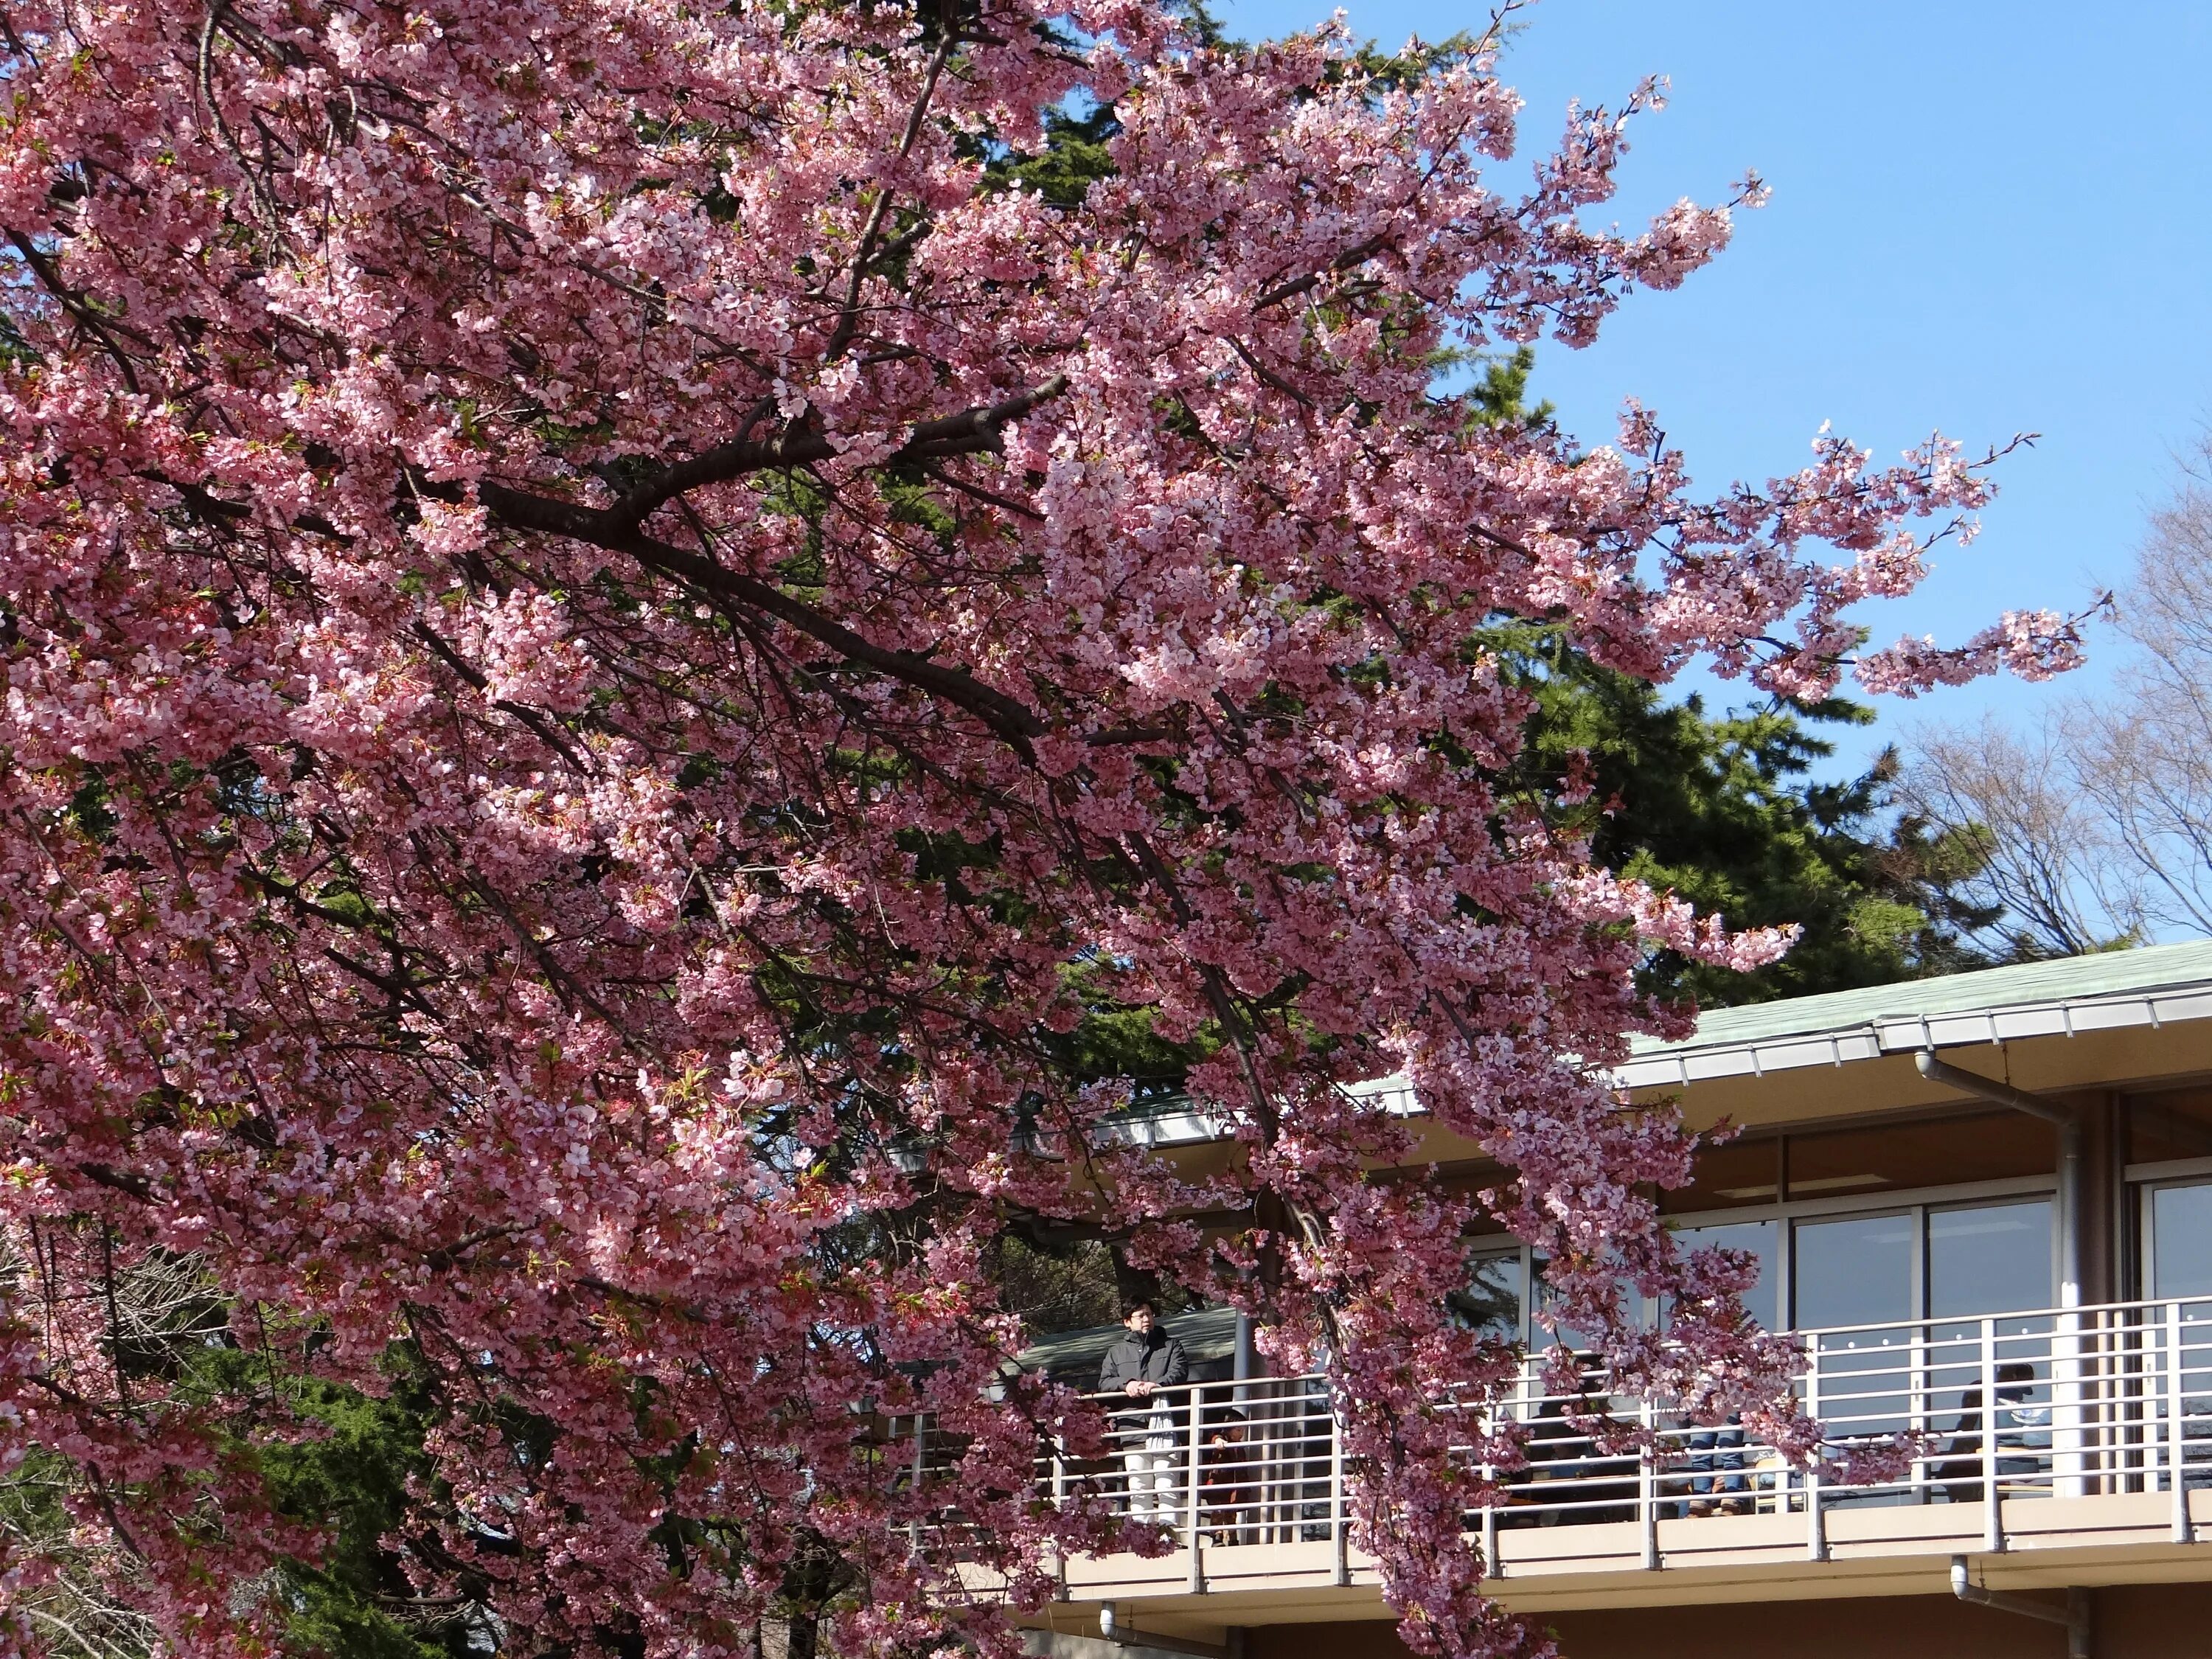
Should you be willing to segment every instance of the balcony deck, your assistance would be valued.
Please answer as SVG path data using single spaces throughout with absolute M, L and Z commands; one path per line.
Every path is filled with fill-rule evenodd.
M 1804 1516 L 1762 1515 L 1660 1520 L 1656 1568 L 1644 1566 L 1641 1525 L 1619 1522 L 1504 1534 L 1489 1591 L 1516 1612 L 1804 1600 L 1840 1596 L 1948 1594 L 1950 1559 L 1968 1555 L 1980 1583 L 2004 1590 L 2199 1580 L 2212 1568 L 2203 1546 L 2172 1542 L 2172 1504 L 2163 1494 L 2117 1493 L 2045 1500 L 2004 1499 L 2006 1550 L 1984 1555 L 1983 1505 L 1950 1504 L 1839 1510 L 1827 1518 L 1826 1559 L 1808 1559 Z M 1192 1594 L 1188 1550 L 1154 1559 L 1122 1555 L 1069 1562 L 1063 1612 L 1087 1623 L 1098 1602 L 1112 1601 L 1130 1624 L 1163 1636 L 1201 1641 L 1225 1627 L 1388 1618 L 1372 1559 L 1348 1549 L 1340 1583 L 1334 1546 L 1316 1542 L 1201 1547 L 1202 1591 Z M 2212 1526 L 2212 1490 L 2190 1492 L 2192 1528 Z
M 1507 1411 L 1533 1430 L 1528 1468 L 1503 1474 L 1510 1501 L 1465 1517 L 1492 1562 L 1491 1589 L 1510 1607 L 1525 1612 L 1948 1592 L 1952 1559 L 1968 1557 L 1977 1580 L 2000 1590 L 2196 1580 L 2212 1573 L 2212 1302 L 2132 1303 L 1804 1333 L 1799 1388 L 1838 1449 L 1902 1431 L 1921 1435 L 1920 1455 L 1897 1480 L 1847 1487 L 1788 1468 L 1755 1443 L 1689 1445 L 1698 1430 L 1651 1401 L 1605 1402 L 1637 1443 L 1616 1442 L 1528 1376 Z M 1093 1626 L 1097 1604 L 1111 1601 L 1124 1620 L 1166 1639 L 1206 1644 L 1230 1627 L 1385 1618 L 1375 1562 L 1351 1546 L 1344 1516 L 1344 1455 L 1321 1378 L 1287 1378 L 1166 1390 L 1158 1414 L 1128 1433 L 1160 1483 L 1155 1496 L 1176 1547 L 1163 1555 L 1077 1558 L 1065 1563 L 1060 1602 L 1041 1621 L 1064 1632 Z M 1060 1498 L 1081 1488 L 1127 1498 L 1129 1457 L 1080 1465 L 1048 1449 L 1040 1479 Z M 1207 1442 L 1233 1418 L 1240 1443 Z

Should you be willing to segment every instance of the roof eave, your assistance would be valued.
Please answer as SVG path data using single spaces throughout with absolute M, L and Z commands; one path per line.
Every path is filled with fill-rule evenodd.
M 1682 1044 L 1632 1059 L 1613 1071 L 1614 1084 L 1626 1089 L 1683 1087 L 1711 1079 L 1875 1059 L 1887 1054 L 2136 1027 L 2157 1028 L 2164 1024 L 2212 1017 L 2212 981 L 2130 993 L 2023 1003 L 2009 1006 L 1895 1015 L 1838 1027 L 1708 1046 Z

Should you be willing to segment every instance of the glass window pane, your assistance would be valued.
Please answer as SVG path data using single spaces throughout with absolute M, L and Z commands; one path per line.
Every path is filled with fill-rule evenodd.
M 1909 1426 L 1912 1365 L 1910 1321 L 1913 1313 L 1913 1218 L 1906 1213 L 1797 1224 L 1793 1231 L 1796 1324 L 1802 1328 L 1867 1326 L 1893 1319 L 1899 1324 L 1833 1332 L 1819 1338 L 1814 1399 L 1807 1403 L 1825 1423 L 1832 1445 L 1890 1434 Z
M 1554 1334 L 1532 1322 L 1530 1340 L 1539 1347 L 1547 1346 L 1555 1340 L 1575 1350 L 1594 1350 L 1598 1345 L 1595 1335 L 1563 1324 Z M 1623 1281 L 1623 1306 L 1632 1325 L 1648 1329 L 1652 1312 L 1651 1305 L 1632 1285 Z M 1557 1306 L 1559 1299 L 1544 1279 L 1547 1257 L 1540 1252 L 1530 1252 L 1535 1279 L 1536 1308 L 1545 1310 Z
M 1478 1252 L 1470 1257 L 1467 1287 L 1447 1299 L 1457 1322 L 1485 1335 L 1518 1341 L 1523 1332 L 1525 1279 L 1520 1250 Z
M 2212 1183 L 2154 1188 L 2149 1195 L 2151 1293 L 2157 1297 L 2212 1297 Z
M 2052 1127 L 2020 1112 L 2003 1111 L 1918 1122 L 1790 1136 L 1787 1144 L 1787 1182 L 1790 1198 L 1798 1200 L 1936 1187 L 2024 1176 L 2054 1174 L 2057 1145 Z
M 2052 1257 L 2053 1204 L 2048 1199 L 2028 1202 L 1933 1211 L 1928 1216 L 1929 1310 L 1932 1316 L 1978 1315 L 2055 1305 Z
M 1931 1211 L 1926 1219 L 1929 1313 L 1937 1322 L 1929 1328 L 1927 1358 L 1927 1409 L 1933 1423 L 1955 1428 L 1954 1449 L 1971 1441 L 1982 1404 L 1981 1316 L 2051 1307 L 2057 1298 L 2051 1253 L 2055 1206 L 2050 1199 L 2027 1202 Z M 2051 1316 L 2000 1318 L 1996 1326 L 2000 1380 L 2005 1388 L 2023 1391 L 2013 1407 L 2024 1412 L 2028 1394 L 2047 1383 L 2045 1364 Z
M 1796 1325 L 1801 1328 L 1863 1324 L 1911 1318 L 1912 1227 L 1909 1213 L 1798 1223 L 1794 1231 Z
M 1746 1252 L 1756 1257 L 1760 1269 L 1759 1281 L 1742 1293 L 1745 1309 L 1765 1328 L 1777 1329 L 1778 1278 L 1777 1268 L 1778 1224 L 1771 1220 L 1676 1229 L 1677 1242 L 1684 1250 L 1716 1247 Z

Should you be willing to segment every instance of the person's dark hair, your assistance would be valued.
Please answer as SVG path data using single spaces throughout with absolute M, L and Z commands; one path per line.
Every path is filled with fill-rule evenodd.
M 2000 1383 L 2031 1382 L 2035 1379 L 2033 1364 L 2023 1362 L 2011 1362 L 1999 1365 L 1996 1374 L 1996 1381 Z
M 1124 1322 L 1141 1310 L 1151 1311 L 1156 1321 L 1161 1316 L 1158 1304 L 1149 1297 L 1139 1297 L 1125 1305 L 1122 1316 Z

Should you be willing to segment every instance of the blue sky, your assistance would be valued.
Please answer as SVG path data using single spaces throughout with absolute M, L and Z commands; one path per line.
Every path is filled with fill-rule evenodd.
M 1867 611 L 1878 640 L 1907 630 L 1954 642 L 2008 606 L 2074 610 L 2125 573 L 2153 507 L 2212 416 L 2212 3 L 2125 0 L 2100 9 L 2021 0 L 1863 0 L 1850 6 L 1779 0 L 1546 0 L 1526 12 L 1501 68 L 1527 101 L 1511 181 L 1559 132 L 1571 96 L 1615 106 L 1644 73 L 1671 77 L 1670 106 L 1633 127 L 1617 217 L 1632 225 L 1683 195 L 1716 200 L 1749 167 L 1772 186 L 1771 205 L 1741 217 L 1733 247 L 1678 292 L 1635 296 L 1587 351 L 1540 347 L 1536 387 L 1585 441 L 1610 441 L 1620 400 L 1634 395 L 1658 411 L 1705 488 L 1796 468 L 1823 419 L 1886 459 L 1937 428 L 1977 448 L 2028 430 L 2038 446 L 2006 461 L 1978 542 L 1943 552 L 1920 595 Z M 1971 720 L 1990 708 L 2028 718 L 2051 691 L 2003 678 L 1905 703 L 1885 700 L 1873 731 L 1845 738 L 1856 757 L 1920 720 Z M 1439 0 L 1359 0 L 1346 8 L 1352 28 L 1388 46 L 1481 26 L 1488 9 Z M 1251 40 L 1308 26 L 1327 14 L 1322 0 L 1236 0 L 1222 11 L 1231 32 Z M 2115 653 L 2100 634 L 2093 667 L 2070 679 L 2092 684 Z

